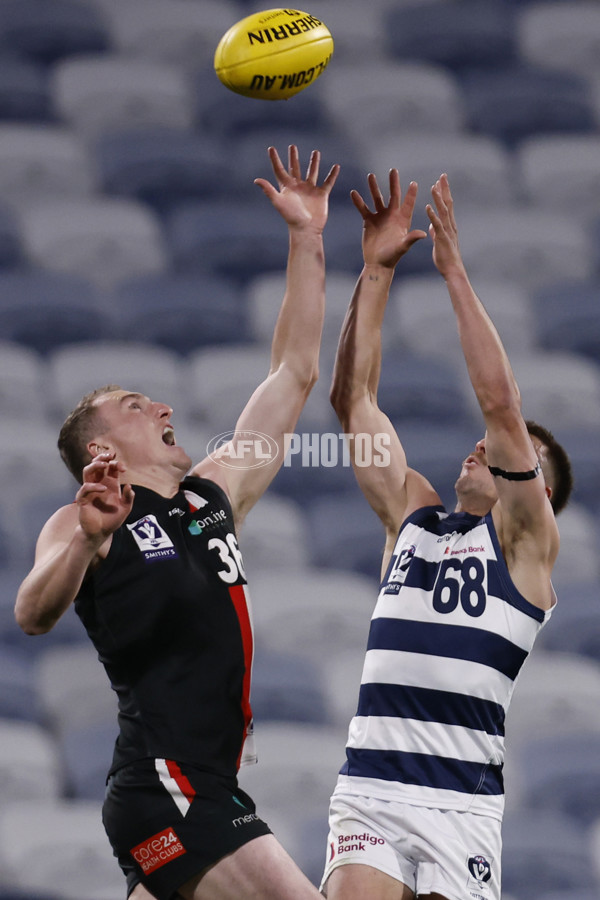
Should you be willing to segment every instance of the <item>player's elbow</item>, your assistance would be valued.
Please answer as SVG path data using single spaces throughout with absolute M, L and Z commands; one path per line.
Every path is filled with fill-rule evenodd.
M 32 609 L 18 598 L 15 607 L 14 612 L 16 624 L 26 634 L 32 636 L 49 633 L 55 623 L 55 619 L 50 620 L 49 616 L 42 616 Z

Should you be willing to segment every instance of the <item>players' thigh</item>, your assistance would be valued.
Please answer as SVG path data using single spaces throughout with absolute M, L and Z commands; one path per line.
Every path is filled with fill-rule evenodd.
M 346 864 L 334 869 L 329 877 L 326 887 L 327 900 L 364 900 L 368 898 L 375 900 L 414 900 L 415 895 L 410 888 L 391 876 L 373 867 L 361 864 Z
M 180 888 L 178 893 L 186 900 L 321 900 L 318 890 L 304 875 L 273 835 L 264 835 L 250 841 L 212 866 Z
M 128 900 L 155 900 L 154 896 L 142 885 L 138 884 L 131 894 L 129 896 Z

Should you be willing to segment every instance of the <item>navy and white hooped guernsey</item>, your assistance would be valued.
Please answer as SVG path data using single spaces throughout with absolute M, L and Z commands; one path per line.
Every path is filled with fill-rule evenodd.
M 513 584 L 501 551 L 491 514 L 482 518 L 466 513 L 448 513 L 439 505 L 416 510 L 402 525 L 373 613 L 361 683 L 357 713 L 350 723 L 346 762 L 340 772 L 336 792 L 378 797 L 422 806 L 469 811 L 501 818 L 504 806 L 503 767 L 505 717 L 519 671 L 549 614 L 526 601 Z

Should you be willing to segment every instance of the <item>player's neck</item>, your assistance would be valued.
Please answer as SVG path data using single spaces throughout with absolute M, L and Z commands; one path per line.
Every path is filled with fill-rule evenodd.
M 178 467 L 149 466 L 137 468 L 128 468 L 121 478 L 122 482 L 147 488 L 166 498 L 174 497 L 179 489 L 180 482 L 186 473 Z

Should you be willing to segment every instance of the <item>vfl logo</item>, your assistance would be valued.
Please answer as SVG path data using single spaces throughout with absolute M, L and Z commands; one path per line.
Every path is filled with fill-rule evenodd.
M 176 558 L 177 554 L 170 538 L 158 523 L 156 517 L 150 514 L 127 526 L 147 562 L 170 558 Z
M 469 858 L 467 863 L 470 874 L 477 884 L 480 887 L 490 881 L 492 873 L 491 872 L 491 861 L 480 855 L 474 855 Z
M 404 584 L 409 567 L 415 554 L 416 548 L 414 544 L 403 550 L 398 555 L 394 556 L 394 560 L 384 593 L 394 594 L 398 594 L 402 585 Z

